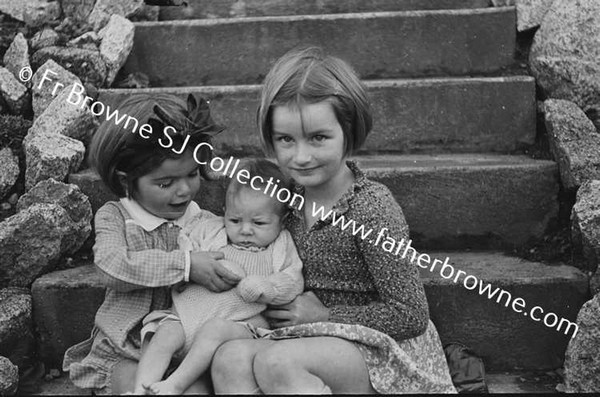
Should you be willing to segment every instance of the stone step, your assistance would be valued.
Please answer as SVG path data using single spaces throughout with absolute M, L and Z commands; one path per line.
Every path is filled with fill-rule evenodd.
M 263 17 L 176 21 L 142 22 L 136 23 L 133 49 L 124 67 L 124 73 L 143 72 L 148 76 L 152 86 L 170 86 L 252 84 L 260 83 L 274 61 L 290 49 L 299 45 L 320 45 L 328 52 L 347 60 L 365 79 L 443 75 L 465 75 L 495 73 L 512 64 L 515 49 L 516 23 L 514 7 L 498 8 L 464 10 L 410 11 L 278 17 Z
M 462 286 L 422 268 L 422 275 L 430 307 L 430 315 L 439 330 L 443 344 L 456 341 L 467 345 L 483 358 L 487 370 L 492 371 L 510 370 L 515 368 L 528 369 L 556 368 L 561 366 L 569 336 L 549 328 L 504 306 L 506 294 L 500 304 L 478 295 L 477 291 L 468 291 Z M 520 297 L 524 299 L 528 310 L 539 304 L 546 313 L 553 312 L 558 316 L 574 320 L 579 309 L 587 297 L 588 289 L 587 277 L 576 268 L 565 266 L 550 266 L 509 257 L 495 253 L 456 253 L 432 253 L 432 257 L 444 260 L 447 255 L 456 268 L 501 288 L 512 294 L 513 299 Z M 35 281 L 32 287 L 34 311 L 34 320 L 40 334 L 40 356 L 49 368 L 59 367 L 65 348 L 87 338 L 93 325 L 93 313 L 103 300 L 104 293 L 101 281 L 92 264 L 47 274 Z
M 372 0 L 367 2 L 360 0 L 345 1 L 333 0 L 323 0 L 316 2 L 301 0 L 248 0 L 241 2 L 237 0 L 187 0 L 187 6 L 175 7 L 161 7 L 159 13 L 159 20 L 171 20 L 242 17 L 301 15 L 372 12 L 421 10 L 484 8 L 489 6 L 489 0 Z
M 535 160 L 522 156 L 479 154 L 462 154 L 458 155 L 382 155 L 357 157 L 368 176 L 387 185 L 403 209 L 411 230 L 411 238 L 419 247 L 440 249 L 491 248 L 496 247 L 513 248 L 525 244 L 529 239 L 540 237 L 548 225 L 549 221 L 557 215 L 558 174 L 556 165 L 553 161 Z M 103 185 L 99 177 L 89 169 L 69 176 L 69 181 L 79 186 L 89 198 L 94 212 L 107 201 L 115 198 Z M 202 207 L 217 213 L 222 213 L 226 180 L 207 182 L 195 198 Z
M 439 264 L 432 273 L 429 269 L 420 269 L 424 282 L 430 308 L 431 319 L 436 325 L 443 343 L 460 342 L 472 348 L 483 360 L 487 370 L 494 371 L 517 369 L 554 369 L 562 366 L 567 345 L 576 328 L 565 322 L 557 329 L 561 317 L 575 323 L 579 309 L 589 297 L 588 277 L 575 267 L 563 265 L 548 265 L 492 252 L 432 252 L 431 257 L 444 261 L 447 257 L 455 270 L 453 277 L 448 267 L 443 273 L 447 279 L 440 276 Z M 488 283 L 492 285 L 492 293 L 496 287 L 509 293 L 512 298 L 507 308 L 508 294 L 499 292 L 490 300 L 486 293 L 479 295 L 479 286 L 474 290 L 467 290 L 463 285 L 466 275 L 461 274 L 457 283 L 453 282 L 459 270 L 463 270 L 468 275 L 472 275 L 483 282 L 483 288 Z M 556 321 L 555 328 L 549 328 L 543 324 L 544 315 L 549 317 L 545 320 L 551 325 Z M 524 302 L 522 306 L 513 306 L 514 301 L 520 297 Z M 471 288 L 476 281 L 469 278 L 466 284 Z M 543 311 L 530 312 L 536 306 L 541 307 Z M 515 313 L 514 307 L 523 312 Z M 543 320 L 534 322 L 533 318 Z
M 365 145 L 363 152 L 398 152 L 402 153 L 443 152 L 495 152 L 508 153 L 525 147 L 534 143 L 536 110 L 535 95 L 535 79 L 529 76 L 465 78 L 439 78 L 372 80 L 365 81 L 371 100 L 374 113 L 374 128 Z M 217 123 L 227 126 L 227 130 L 215 138 L 215 147 L 218 152 L 239 156 L 256 155 L 262 153 L 256 127 L 256 111 L 258 107 L 261 85 L 241 85 L 235 86 L 176 87 L 138 89 L 102 89 L 98 100 L 114 109 L 121 101 L 134 94 L 146 94 L 167 93 L 186 98 L 189 93 L 197 93 L 209 100 L 212 114 Z

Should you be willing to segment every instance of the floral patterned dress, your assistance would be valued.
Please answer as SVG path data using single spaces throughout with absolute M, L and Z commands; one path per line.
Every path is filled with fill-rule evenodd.
M 380 393 L 455 393 L 440 340 L 434 325 L 429 319 L 427 302 L 417 267 L 410 261 L 411 255 L 403 256 L 382 248 L 382 241 L 408 241 L 408 228 L 401 209 L 385 185 L 368 180 L 353 161 L 346 162 L 354 174 L 355 182 L 333 208 L 333 213 L 324 220 L 323 216 L 307 231 L 302 210 L 296 207 L 287 219 L 287 226 L 294 239 L 304 266 L 305 290 L 311 290 L 330 310 L 329 322 L 312 323 L 278 329 L 269 333 L 268 338 L 279 339 L 302 337 L 335 336 L 353 342 L 364 356 L 373 388 Z M 297 186 L 296 191 L 302 195 L 302 188 Z M 384 232 L 377 242 L 377 236 L 380 231 Z

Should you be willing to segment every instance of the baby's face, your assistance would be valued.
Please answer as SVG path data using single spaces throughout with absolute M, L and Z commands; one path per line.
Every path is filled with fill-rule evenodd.
M 261 192 L 246 188 L 242 188 L 236 193 L 231 195 L 227 194 L 225 216 L 225 225 L 229 242 L 240 246 L 249 247 L 265 247 L 272 243 L 280 233 L 282 226 L 282 220 L 280 214 L 280 204 L 274 199 Z

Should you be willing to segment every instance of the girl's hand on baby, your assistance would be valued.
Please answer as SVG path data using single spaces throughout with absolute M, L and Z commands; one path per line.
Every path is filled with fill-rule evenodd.
M 217 261 L 225 256 L 220 252 L 190 252 L 190 259 L 191 263 L 190 268 L 190 281 L 203 286 L 214 292 L 220 292 L 228 290 L 234 287 L 242 278 L 227 269 Z
M 263 313 L 267 318 L 272 328 L 278 328 L 313 322 L 329 321 L 330 309 L 325 306 L 316 296 L 311 290 L 296 297 L 295 300 L 287 304 L 278 306 L 270 305 L 267 310 Z

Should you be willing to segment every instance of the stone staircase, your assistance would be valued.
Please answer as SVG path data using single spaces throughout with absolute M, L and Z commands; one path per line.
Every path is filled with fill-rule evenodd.
M 187 8 L 165 8 L 160 12 L 163 21 L 136 23 L 135 44 L 124 71 L 148 74 L 153 89 L 101 89 L 99 101 L 113 105 L 135 92 L 168 92 L 184 97 L 195 91 L 209 99 L 215 120 L 229 127 L 215 142 L 218 156 L 258 156 L 261 152 L 254 120 L 261 82 L 273 61 L 297 44 L 316 44 L 352 63 L 364 79 L 373 100 L 375 127 L 358 159 L 369 176 L 388 185 L 407 216 L 414 248 L 443 260 L 446 256 L 455 267 L 525 300 L 529 308 L 537 306 L 573 321 L 589 294 L 586 276 L 575 268 L 559 264 L 535 263 L 503 254 L 540 238 L 558 215 L 559 172 L 554 161 L 534 159 L 526 154 L 536 138 L 535 80 L 527 75 L 515 75 L 516 20 L 514 7 L 491 8 L 486 0 L 407 0 L 347 1 L 253 0 L 245 1 L 197 0 Z M 543 371 L 561 367 L 569 337 L 462 286 L 423 269 L 422 273 L 432 318 L 444 343 L 460 341 L 482 356 L 488 372 Z M 40 335 L 40 355 L 50 368 L 58 368 L 65 348 L 88 337 L 93 319 L 92 313 L 102 300 L 105 292 L 90 263 L 77 268 L 48 274 L 33 283 L 34 318 Z M 89 196 L 94 212 L 112 196 L 94 173 L 87 169 L 68 178 Z M 224 182 L 206 182 L 197 200 L 201 206 L 219 213 L 223 202 Z M 521 392 L 526 389 L 493 387 L 493 391 Z M 498 384 L 507 376 L 493 375 Z

